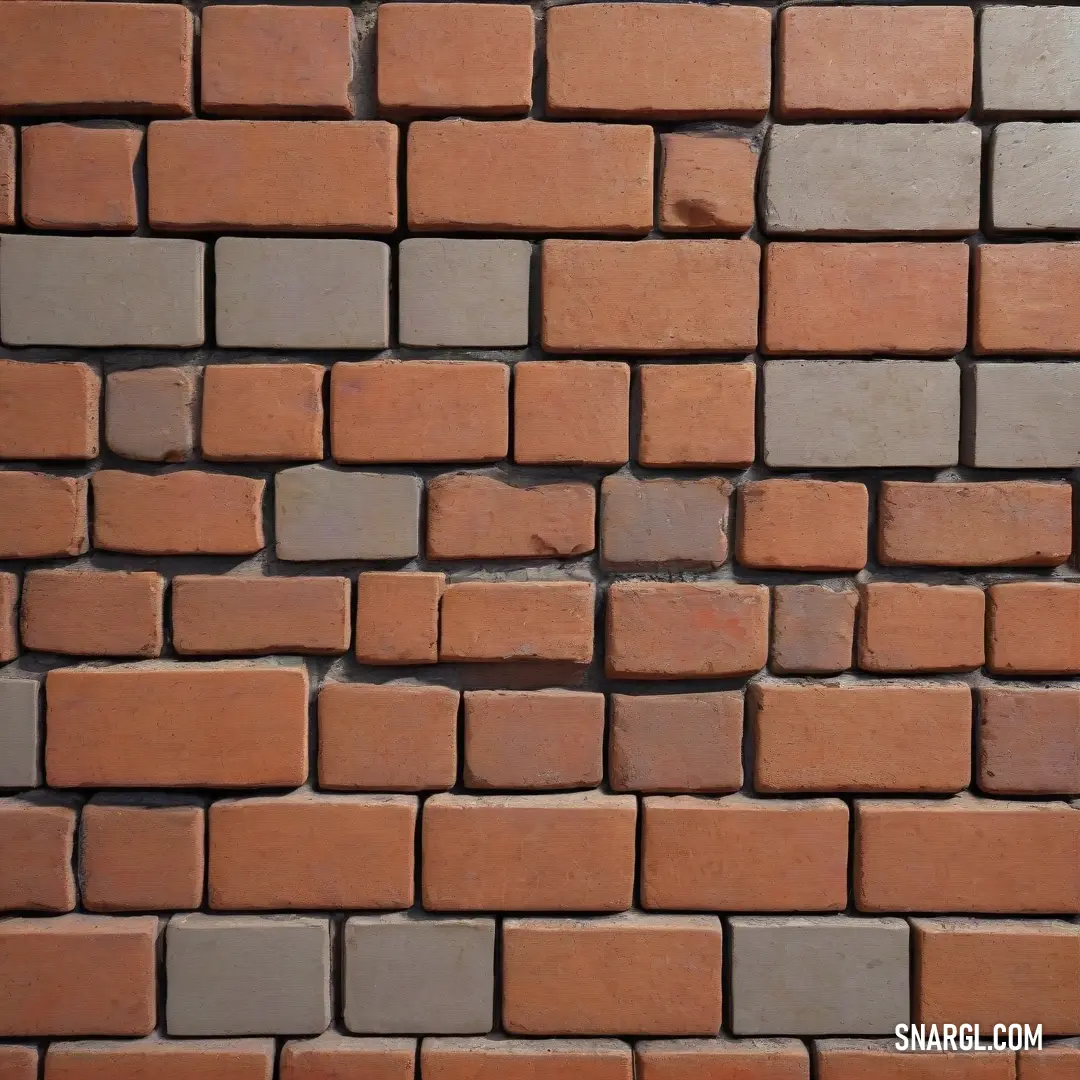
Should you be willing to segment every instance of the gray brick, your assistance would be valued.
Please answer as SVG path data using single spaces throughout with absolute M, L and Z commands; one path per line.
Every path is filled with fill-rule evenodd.
M 1080 9 L 1066 6 L 1026 7 L 987 6 L 980 14 L 980 56 L 982 105 L 984 112 L 1017 115 L 1080 114 Z
M 943 466 L 957 464 L 960 415 L 959 366 L 951 361 L 792 360 L 767 362 L 764 367 L 765 399 L 764 443 L 766 464 L 775 468 L 813 468 Z
M 728 548 L 726 533 L 730 485 L 721 478 L 694 480 L 640 480 L 630 475 L 613 475 L 603 479 L 601 491 L 602 563 L 612 569 L 687 569 L 715 567 L 725 562 Z
M 1072 468 L 1080 466 L 1080 363 L 978 363 L 966 372 L 963 386 L 965 422 L 962 458 L 965 464 L 987 468 Z
M 419 518 L 422 483 L 418 476 L 334 470 L 319 464 L 284 470 L 275 475 L 276 548 L 278 557 L 286 561 L 359 559 L 363 560 L 406 559 L 416 557 L 419 551 Z
M 527 241 L 413 238 L 402 241 L 399 248 L 399 336 L 404 345 L 421 346 L 520 347 L 527 344 L 529 327 L 529 275 L 531 246 Z
M 381 1034 L 487 1034 L 493 1026 L 495 923 L 491 918 L 452 919 L 410 914 L 365 916 L 348 919 L 344 933 L 344 1025 L 351 1032 Z
M 855 918 L 841 915 L 818 917 L 734 917 L 729 920 L 732 943 L 732 1031 L 737 1035 L 886 1035 L 909 1019 L 909 931 L 906 921 L 896 918 Z
M 1075 180 L 1080 174 L 1080 124 L 1060 123 L 1051 124 L 1014 122 L 1002 124 L 995 129 L 991 146 L 991 221 L 994 228 L 1000 230 L 1080 230 L 1080 193 Z
M 79 237 L 6 235 L 0 239 L 0 338 L 9 345 L 193 347 L 204 342 L 204 243 L 185 239 Z
M 842 672 L 852 667 L 855 617 L 858 604 L 858 595 L 853 589 L 837 590 L 818 585 L 777 585 L 773 591 L 773 610 L 770 667 L 776 672 L 788 674 L 825 674 Z
M 106 441 L 111 451 L 129 459 L 147 461 L 179 461 L 190 455 L 194 444 L 193 410 L 196 392 L 196 381 L 193 369 L 175 368 L 144 368 L 110 373 L 106 383 L 105 414 Z
M 225 237 L 215 243 L 217 344 L 224 347 L 271 348 L 341 348 L 374 349 L 387 346 L 389 338 L 389 246 L 382 242 L 356 239 L 273 239 Z
M 0 788 L 11 789 L 33 788 L 41 782 L 39 763 L 39 734 L 40 684 L 33 679 L 0 678 Z
M 291 916 L 219 916 L 193 914 L 172 917 L 166 933 L 166 1025 L 169 1036 L 299 1035 L 323 1033 L 331 1023 L 329 919 Z
M 924 233 L 939 234 L 975 232 L 979 224 L 981 133 L 973 124 L 847 124 L 774 126 L 770 132 L 765 162 L 764 196 L 766 229 L 771 233 L 842 236 L 861 233 L 890 234 Z

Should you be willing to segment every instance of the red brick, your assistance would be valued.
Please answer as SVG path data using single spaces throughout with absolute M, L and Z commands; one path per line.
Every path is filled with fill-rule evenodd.
M 722 929 L 718 918 L 705 916 L 672 916 L 631 914 L 589 919 L 507 919 L 503 925 L 503 1027 L 510 1033 L 528 1035 L 602 1035 L 615 1032 L 627 1035 L 716 1035 L 721 1025 Z
M 46 1057 L 45 1080 L 143 1080 L 149 1076 L 157 1080 L 271 1080 L 275 1051 L 273 1039 L 203 1040 L 170 1040 L 153 1036 L 146 1039 L 128 1042 L 96 1042 L 52 1043 Z
M 85 460 L 97 457 L 99 446 L 98 429 L 100 378 L 94 369 L 83 363 L 56 363 L 22 362 L 0 359 L 0 459 L 17 460 L 71 459 Z
M 52 918 L 16 918 L 0 921 L 0 1036 L 125 1036 L 148 1035 L 155 1027 L 155 950 L 159 921 L 153 917 L 115 918 L 71 914 Z
M 896 1051 L 896 1039 L 881 1042 L 846 1040 L 816 1042 L 814 1049 L 815 1066 L 820 1080 L 865 1080 L 869 1077 L 879 1080 L 1016 1080 L 1014 1055 L 991 1051 L 979 1052 Z M 981 1032 L 981 1041 L 988 1045 L 993 1032 Z
M 861 801 L 856 804 L 855 903 L 863 911 L 922 911 L 1000 914 L 1080 913 L 1080 864 L 1075 857 L 1080 848 L 1080 813 L 1063 803 L 1025 803 L 962 797 L 944 801 Z
M 77 555 L 87 550 L 87 482 L 85 478 L 46 475 L 38 473 L 1 470 L 0 475 L 0 558 L 35 558 Z
M 520 464 L 623 465 L 629 460 L 629 399 L 630 371 L 627 365 L 613 362 L 564 360 L 552 362 L 521 362 L 514 367 L 514 461 Z
M 749 465 L 755 457 L 755 403 L 756 369 L 753 364 L 701 364 L 687 365 L 641 365 L 639 372 L 641 400 L 641 416 L 637 460 L 643 465 L 651 467 L 728 467 Z
M 255 364 L 251 365 L 211 365 L 206 367 L 203 380 L 201 433 L 200 442 L 203 457 L 212 461 L 317 461 L 323 458 L 323 414 L 322 399 L 323 367 L 309 364 Z
M 730 1039 L 723 1036 L 716 1039 L 687 1040 L 639 1041 L 635 1046 L 636 1080 L 740 1080 L 744 1077 L 756 1080 L 809 1080 L 809 1056 L 805 1047 L 797 1040 L 770 1040 Z
M 509 369 L 505 365 L 488 362 L 380 361 L 357 363 L 336 363 L 331 374 L 331 418 L 333 457 L 343 463 L 388 463 L 476 461 L 499 460 L 507 455 L 509 436 Z
M 212 115 L 246 117 L 350 117 L 354 115 L 350 92 L 352 73 L 352 45 L 355 32 L 352 12 L 346 7 L 291 7 L 271 5 L 236 6 L 215 3 L 202 9 L 200 82 L 202 110 Z
M 514 1040 L 494 1036 L 480 1038 L 424 1039 L 421 1051 L 421 1067 L 424 1080 L 633 1080 L 632 1050 L 626 1043 L 613 1040 Z
M 423 870 L 423 905 L 426 910 L 467 911 L 624 911 L 633 904 L 637 804 L 634 797 L 585 792 L 580 794 L 509 796 L 434 795 L 424 803 L 422 829 Z
M 184 664 L 117 665 L 102 669 L 66 669 L 50 671 L 45 679 L 49 730 L 45 755 L 47 780 L 54 787 L 293 787 L 305 782 L 307 770 L 308 679 L 302 666 L 235 663 L 210 665 Z
M 534 20 L 532 11 L 524 5 L 485 3 L 397 3 L 379 8 L 377 30 L 377 91 L 380 110 L 386 115 L 459 114 L 513 115 L 528 112 L 532 102 Z
M 972 10 L 962 7 L 855 6 L 840 8 L 796 7 L 781 10 L 778 31 L 779 65 L 777 113 L 784 118 L 836 119 L 840 118 L 959 117 L 970 109 L 973 83 L 974 21 Z
M 971 776 L 971 690 L 960 684 L 884 683 L 849 685 L 752 684 L 748 690 L 756 740 L 755 789 L 764 792 L 803 792 L 875 791 L 892 792 L 955 792 L 967 786 Z
M 547 15 L 547 101 L 550 114 L 687 119 L 710 117 L 754 120 L 765 115 L 770 101 L 771 21 L 768 11 L 759 8 L 697 4 L 597 3 L 550 8 Z
M 342 796 L 300 792 L 285 796 L 216 801 L 209 810 L 208 898 L 212 909 L 405 909 L 413 903 L 414 839 L 418 805 L 415 796 L 398 795 Z M 362 853 L 364 871 L 358 873 L 357 854 Z
M 1027 675 L 1060 675 L 1080 673 L 1080 585 L 1040 581 L 1026 581 L 992 585 L 987 591 L 988 611 L 987 666 L 994 674 Z
M 760 248 L 753 240 L 664 240 L 637 242 L 550 240 L 543 243 L 541 298 L 543 348 L 553 352 L 684 353 L 748 353 L 757 346 Z
M 14 797 L 0 799 L 0 849 L 5 853 L 0 868 L 0 911 L 70 912 L 76 905 L 76 886 L 71 866 L 76 822 L 76 809 L 72 805 L 33 796 L 25 798 Z
M 20 655 L 17 616 L 19 597 L 19 578 L 15 574 L 0 572 L 0 663 L 6 663 Z
M 150 224 L 154 229 L 184 231 L 329 232 L 391 232 L 397 224 L 397 128 L 382 121 L 312 123 L 301 121 L 192 120 L 150 124 L 148 139 L 149 202 Z
M 93 475 L 95 548 L 143 554 L 252 554 L 263 548 L 262 501 L 266 481 L 240 476 L 189 470 L 157 475 L 147 475 L 104 469 Z
M 10 227 L 15 225 L 16 193 L 16 137 L 14 128 L 8 125 L 0 125 L 0 227 Z
M 842 911 L 847 905 L 848 808 L 841 800 L 760 800 L 734 795 L 716 800 L 687 796 L 644 798 L 641 867 L 641 904 L 646 909 L 777 912 L 796 911 Z
M 167 911 L 199 908 L 203 898 L 205 851 L 205 814 L 202 805 L 191 800 L 158 796 L 152 800 L 135 801 L 120 797 L 90 801 L 82 811 L 80 837 L 80 881 L 83 903 L 91 911 Z
M 758 155 L 747 139 L 674 134 L 662 136 L 662 162 L 659 203 L 659 227 L 667 233 L 744 232 L 755 223 L 755 189 Z
M 765 310 L 762 349 L 771 354 L 953 354 L 964 348 L 967 340 L 968 247 L 962 243 L 794 243 L 770 243 L 765 255 Z
M 828 481 L 771 479 L 743 484 L 738 490 L 737 560 L 747 566 L 766 569 L 823 570 L 861 570 L 867 562 L 868 494 L 864 484 Z
M 404 791 L 447 790 L 455 784 L 457 773 L 457 722 L 459 692 L 442 686 L 370 685 L 351 683 L 325 683 L 318 697 L 319 784 L 323 789 Z
M 78 3 L 17 0 L 0 5 L 0 114 L 184 116 L 192 112 L 193 20 L 191 13 L 179 4 Z
M 427 556 L 432 559 L 478 559 L 568 557 L 593 551 L 595 545 L 596 491 L 586 483 L 551 483 L 528 486 L 505 482 L 494 476 L 471 473 L 457 473 L 438 476 L 428 482 Z
M 445 575 L 440 573 L 371 571 L 358 574 L 355 649 L 356 658 L 362 663 L 377 665 L 403 665 L 436 663 L 438 659 L 439 608 L 445 585 Z
M 1080 1074 L 1080 1047 L 1075 1040 L 1070 1040 L 1066 1043 L 1043 1045 L 1043 1049 L 1036 1051 L 1022 1051 L 1017 1056 L 1018 1080 L 1075 1080 Z
M 440 121 L 418 121 L 409 126 L 407 160 L 408 224 L 415 231 L 570 232 L 643 234 L 651 228 L 653 217 L 653 133 L 647 126 L 553 123 L 534 120 L 478 122 L 452 119 Z
M 23 128 L 21 137 L 22 215 L 26 226 L 39 229 L 104 232 L 133 232 L 139 224 L 133 173 L 144 135 L 139 128 L 104 128 L 52 123 Z
M 175 650 L 182 655 L 254 655 L 278 653 L 340 653 L 350 648 L 351 582 L 345 577 L 280 577 L 184 575 L 173 578 L 172 601 L 172 637 Z
M 413 1080 L 416 1075 L 417 1040 L 401 1038 L 355 1038 L 339 1035 L 332 1029 L 318 1038 L 290 1041 L 282 1049 L 280 1063 L 280 1080 L 346 1080 L 358 1076 L 366 1080 Z
M 706 678 L 753 674 L 766 665 L 768 646 L 768 590 L 765 586 L 734 584 L 728 582 L 662 583 L 624 581 L 614 583 L 608 591 L 606 668 L 608 677 L 650 679 Z
M 0 1076 L 5 1080 L 38 1080 L 39 1073 L 38 1050 L 36 1046 L 13 1044 L 2 1044 L 0 1048 Z
M 580 581 L 508 582 L 463 582 L 449 584 L 443 596 L 440 659 L 447 661 L 558 661 L 584 665 L 591 661 L 593 652 L 594 608 L 594 588 L 591 583 Z
M 772 638 L 770 652 L 770 668 L 779 674 L 836 674 L 852 667 L 856 610 L 858 605 L 858 593 L 850 589 L 837 589 L 816 585 L 783 585 L 774 587 L 772 594 Z

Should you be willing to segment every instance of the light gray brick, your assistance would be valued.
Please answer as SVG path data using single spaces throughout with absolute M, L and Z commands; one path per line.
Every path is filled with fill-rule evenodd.
M 360 559 L 371 560 L 414 558 L 419 552 L 419 518 L 422 481 L 415 475 L 341 471 L 318 465 L 283 470 L 275 476 L 276 551 L 279 558 L 291 561 Z
M 994 228 L 1000 230 L 1080 230 L 1080 192 L 1075 179 L 1080 175 L 1080 124 L 1062 123 L 1051 124 L 1014 122 L 999 125 L 994 132 L 991 145 L 991 221 Z
M 39 734 L 40 684 L 34 679 L 0 678 L 0 789 L 19 789 L 36 787 L 41 781 L 39 762 Z
M 980 16 L 980 55 L 982 107 L 984 112 L 1017 115 L 1080 114 L 1080 8 L 1064 6 L 992 6 L 983 9 Z
M 331 1023 L 329 919 L 292 916 L 219 916 L 193 914 L 172 917 L 166 932 L 166 1025 L 169 1036 L 301 1035 L 323 1033 Z
M 204 342 L 204 243 L 182 239 L 6 235 L 0 239 L 0 338 L 9 345 L 193 347 Z
M 106 441 L 111 451 L 129 459 L 147 461 L 179 461 L 190 455 L 194 444 L 193 410 L 196 393 L 196 379 L 193 369 L 177 368 L 144 368 L 110 373 L 106 381 L 105 412 Z
M 529 327 L 529 276 L 531 245 L 526 241 L 512 240 L 409 238 L 399 245 L 399 335 L 403 345 L 418 346 L 521 347 L 527 344 Z
M 844 915 L 816 917 L 732 917 L 729 922 L 732 939 L 732 1031 L 737 1035 L 892 1035 L 895 1025 L 909 1020 L 909 930 L 906 921 L 896 918 L 855 918 Z
M 767 362 L 764 367 L 765 399 L 765 463 L 774 468 L 814 468 L 944 466 L 958 463 L 960 404 L 958 364 L 948 361 L 783 360 Z
M 495 923 L 491 918 L 452 919 L 410 914 L 365 916 L 348 919 L 344 933 L 344 1025 L 354 1033 L 393 1034 L 485 1034 L 493 1028 Z
M 874 124 L 778 125 L 771 128 L 765 160 L 764 196 L 766 229 L 773 234 L 808 234 L 838 236 L 866 233 L 883 235 L 916 233 L 943 234 L 975 232 L 979 224 L 981 132 L 973 124 Z
M 389 246 L 382 242 L 356 239 L 273 239 L 226 237 L 215 242 L 217 344 L 224 347 L 269 348 L 334 348 L 377 349 L 387 346 L 389 338 Z
M 965 464 L 987 468 L 1072 468 L 1080 466 L 1080 363 L 1004 363 L 977 363 L 965 375 L 963 387 L 965 423 L 962 458 Z

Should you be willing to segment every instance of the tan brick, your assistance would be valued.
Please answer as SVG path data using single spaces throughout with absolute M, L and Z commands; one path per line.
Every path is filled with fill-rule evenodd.
M 0 847 L 6 855 L 0 866 L 0 911 L 27 911 L 58 913 L 73 911 L 76 903 L 76 886 L 72 868 L 77 806 L 43 795 L 33 794 L 27 797 L 0 798 Z
M 105 436 L 109 449 L 122 457 L 147 461 L 179 461 L 189 456 L 194 448 L 194 426 L 193 411 L 196 393 L 195 370 L 180 368 L 145 368 L 109 373 L 106 382 L 105 409 Z
M 385 665 L 430 664 L 438 661 L 439 608 L 445 585 L 445 575 L 438 573 L 391 571 L 372 571 L 359 574 L 357 580 L 355 654 L 360 663 Z
M 662 231 L 672 233 L 726 232 L 742 233 L 753 225 L 755 218 L 755 189 L 758 155 L 749 142 L 742 139 L 675 134 L 661 136 L 663 153 L 660 184 L 659 225 Z
M 773 615 L 770 668 L 779 674 L 835 674 L 852 667 L 858 593 L 852 589 L 837 590 L 817 585 L 782 585 L 774 587 L 772 594 Z
M 55 476 L 38 473 L 3 470 L 0 474 L 0 558 L 36 558 L 77 555 L 87 550 L 87 482 L 85 478 Z
M 0 359 L 0 460 L 87 460 L 96 457 L 99 449 L 98 428 L 100 379 L 96 370 L 83 363 L 52 363 L 22 362 Z

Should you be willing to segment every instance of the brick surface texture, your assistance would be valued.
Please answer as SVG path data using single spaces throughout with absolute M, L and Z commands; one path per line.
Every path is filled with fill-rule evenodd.
M 1080 550 L 1075 540 L 1080 427 L 1080 11 L 1074 3 L 619 0 L 243 0 L 0 0 L 0 1080 L 1078 1080 L 1080 1076 Z M 941 1025 L 942 1050 L 900 1051 L 895 1027 Z M 1042 1025 L 1043 1045 L 994 1047 L 994 1024 Z M 949 1048 L 949 1025 L 981 1025 L 979 1052 Z

